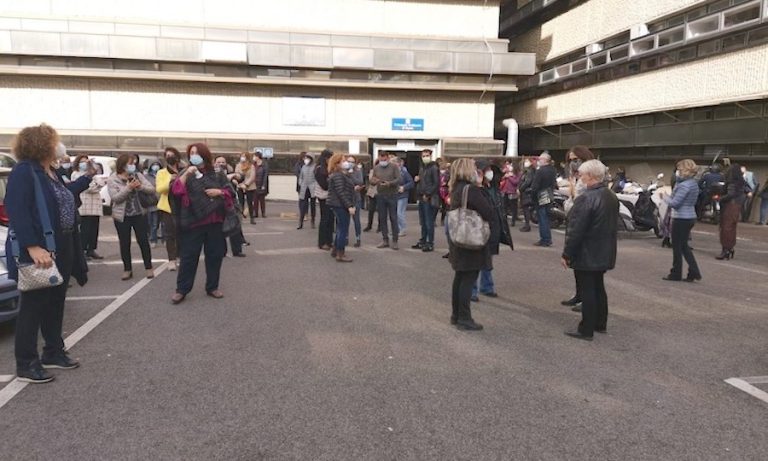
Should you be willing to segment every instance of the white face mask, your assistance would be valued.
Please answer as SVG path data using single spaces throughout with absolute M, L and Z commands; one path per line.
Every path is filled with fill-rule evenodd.
M 69 169 L 71 167 L 71 163 L 61 163 L 61 167 L 65 169 Z
M 493 180 L 494 175 L 493 171 L 488 171 L 484 173 L 484 175 L 485 179 L 489 181 Z
M 305 158 L 303 162 L 305 165 L 309 165 L 311 162 L 312 161 L 308 158 Z
M 350 168 L 350 163 L 347 161 L 343 161 L 341 164 L 341 168 L 344 170 L 349 170 Z
M 240 163 L 246 163 L 247 160 L 246 157 L 241 157 L 240 159 Z
M 378 163 L 383 167 L 387 167 L 389 165 L 389 161 L 385 160 L 382 160 Z
M 431 161 L 431 157 L 422 157 L 422 160 L 425 165 L 430 163 Z
M 531 163 L 527 161 L 525 162 L 524 163 L 524 168 L 529 168 L 531 167 Z

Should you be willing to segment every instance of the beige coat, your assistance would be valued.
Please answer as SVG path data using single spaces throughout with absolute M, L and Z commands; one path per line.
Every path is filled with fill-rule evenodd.
M 100 194 L 102 189 L 106 186 L 106 178 L 96 176 L 93 179 L 88 189 L 81 193 L 80 197 L 82 204 L 78 211 L 81 216 L 103 216 L 103 208 L 102 199 Z M 72 182 L 85 174 L 78 171 L 72 173 Z
M 135 191 L 130 189 L 125 181 L 115 173 L 108 178 L 107 183 L 108 191 L 112 201 L 112 216 L 114 220 L 120 222 L 124 221 L 125 215 L 126 202 L 132 193 L 137 193 L 140 191 L 151 194 L 156 194 L 155 187 L 140 173 L 136 173 L 136 177 L 141 181 L 141 187 Z M 142 214 L 147 215 L 147 210 L 142 207 Z

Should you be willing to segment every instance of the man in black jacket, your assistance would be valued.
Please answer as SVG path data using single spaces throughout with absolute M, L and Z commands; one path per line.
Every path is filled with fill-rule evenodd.
M 551 156 L 545 152 L 540 155 L 538 159 L 538 165 L 530 188 L 532 192 L 534 203 L 537 212 L 540 240 L 533 245 L 547 247 L 552 246 L 552 239 L 549 218 L 549 210 L 551 206 L 554 189 L 557 187 L 557 174 L 555 169 L 551 164 Z
M 573 269 L 577 280 L 578 295 L 582 300 L 582 319 L 576 331 L 565 334 L 575 338 L 592 341 L 594 331 L 606 333 L 608 312 L 607 297 L 604 285 L 604 274 L 615 267 L 617 251 L 617 239 L 619 202 L 614 193 L 604 185 L 606 166 L 597 160 L 588 160 L 578 170 L 582 181 L 587 188 L 581 195 L 577 197 L 569 214 L 565 245 L 562 256 L 563 267 Z
M 416 177 L 419 212 L 419 218 L 421 229 L 421 237 L 417 244 L 411 248 L 420 249 L 424 252 L 430 252 L 434 250 L 434 244 L 435 222 L 440 205 L 439 186 L 440 188 L 440 176 L 439 167 L 436 162 L 432 160 L 432 151 L 428 149 L 424 149 L 421 154 L 422 161 L 419 173 Z

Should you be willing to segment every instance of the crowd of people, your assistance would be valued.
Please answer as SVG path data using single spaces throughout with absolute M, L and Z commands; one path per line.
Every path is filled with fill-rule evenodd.
M 260 153 L 243 153 L 233 168 L 224 157 L 215 157 L 204 143 L 189 144 L 184 155 L 174 148 L 166 148 L 161 161 L 142 162 L 138 155 L 125 153 L 116 158 L 114 173 L 105 179 L 87 155 L 77 155 L 73 165 L 55 130 L 46 124 L 23 129 L 14 140 L 13 150 L 19 161 L 9 176 L 5 204 L 11 225 L 7 245 L 9 276 L 28 289 L 22 289 L 16 331 L 16 358 L 18 379 L 38 384 L 54 379 L 45 368 L 71 369 L 80 365 L 65 352 L 62 336 L 63 307 L 71 277 L 81 285 L 87 284 L 88 260 L 98 260 L 98 231 L 102 212 L 100 191 L 107 187 L 123 265 L 122 281 L 133 278 L 131 247 L 135 240 L 140 250 L 147 279 L 155 277 L 151 250 L 164 241 L 171 271 L 177 271 L 172 303 L 181 304 L 192 291 L 201 255 L 205 255 L 205 294 L 215 300 L 225 297 L 219 286 L 222 263 L 227 251 L 227 238 L 234 257 L 245 257 L 242 218 L 265 217 L 269 170 Z M 399 250 L 399 238 L 407 235 L 405 212 L 411 193 L 418 202 L 420 234 L 412 249 L 434 252 L 438 214 L 449 244 L 448 259 L 454 272 L 450 323 L 467 332 L 484 329 L 472 318 L 471 303 L 481 296 L 497 297 L 493 277 L 493 258 L 504 246 L 514 249 L 510 228 L 523 216 L 522 232 L 529 232 L 535 215 L 539 230 L 538 247 L 553 246 L 549 218 L 558 174 L 548 152 L 518 163 L 509 160 L 503 165 L 464 157 L 448 163 L 427 149 L 421 152 L 418 174 L 412 176 L 399 156 L 381 150 L 369 171 L 354 157 L 325 150 L 316 157 L 303 152 L 295 168 L 300 230 L 307 219 L 318 234 L 318 248 L 329 252 L 339 263 L 353 262 L 347 251 L 353 225 L 355 248 L 361 245 L 362 233 L 372 231 L 374 216 L 378 213 L 379 249 Z M 616 264 L 619 202 L 613 190 L 617 181 L 627 181 L 626 173 L 609 178 L 607 167 L 585 146 L 576 146 L 566 153 L 564 173 L 568 180 L 567 229 L 561 264 L 575 273 L 575 295 L 562 303 L 582 313 L 582 321 L 568 336 L 591 341 L 595 333 L 607 332 L 608 304 L 603 277 Z M 694 282 L 703 278 L 689 243 L 703 184 L 696 179 L 700 167 L 687 158 L 677 163 L 673 193 L 660 195 L 670 208 L 669 238 L 673 252 L 672 269 L 664 280 Z M 762 199 L 760 222 L 764 224 L 768 189 L 759 190 L 755 177 L 734 163 L 725 171 L 720 224 L 721 260 L 735 257 L 736 230 L 747 200 L 756 195 Z M 45 344 L 41 356 L 37 349 L 37 332 L 42 332 Z M 368 208 L 368 225 L 362 229 L 361 209 Z M 702 180 L 705 185 L 719 178 L 710 175 Z M 320 224 L 315 228 L 317 206 L 320 210 Z M 683 278 L 683 259 L 688 265 L 687 277 Z

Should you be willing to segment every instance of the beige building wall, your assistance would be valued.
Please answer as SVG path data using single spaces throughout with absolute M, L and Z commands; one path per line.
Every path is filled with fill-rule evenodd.
M 458 93 L 337 89 L 304 89 L 216 83 L 217 84 L 128 80 L 71 79 L 51 77 L 0 76 L 0 132 L 12 133 L 25 126 L 46 122 L 60 129 L 71 131 L 98 131 L 118 135 L 122 132 L 168 132 L 230 134 L 301 135 L 406 138 L 493 138 L 494 98 L 487 94 L 481 103 L 478 93 Z M 324 98 L 324 119 L 321 126 L 297 126 L 285 122 L 284 111 L 288 107 L 283 97 L 312 96 Z M 424 118 L 425 131 L 412 132 L 391 130 L 392 118 Z
M 145 22 L 167 25 L 173 24 L 227 27 L 251 29 L 303 31 L 310 32 L 358 33 L 374 35 L 397 35 L 455 37 L 496 38 L 498 33 L 499 1 L 433 0 L 418 1 L 414 0 L 282 0 L 278 1 L 256 0 L 0 0 L 0 15 L 18 15 L 43 18 L 50 17 L 60 18 L 105 19 L 117 22 Z
M 672 67 L 587 87 L 534 100 L 525 101 L 512 107 L 510 117 L 516 118 L 522 127 L 551 125 L 673 109 L 717 104 L 725 102 L 768 97 L 768 45 L 764 45 Z
M 695 5 L 706 2 L 708 0 L 590 0 L 570 10 L 512 40 L 513 50 L 520 52 L 533 52 L 537 54 L 537 62 L 544 62 L 585 47 L 590 44 L 599 42 L 611 36 L 628 30 L 634 25 L 652 22 L 657 19 Z

